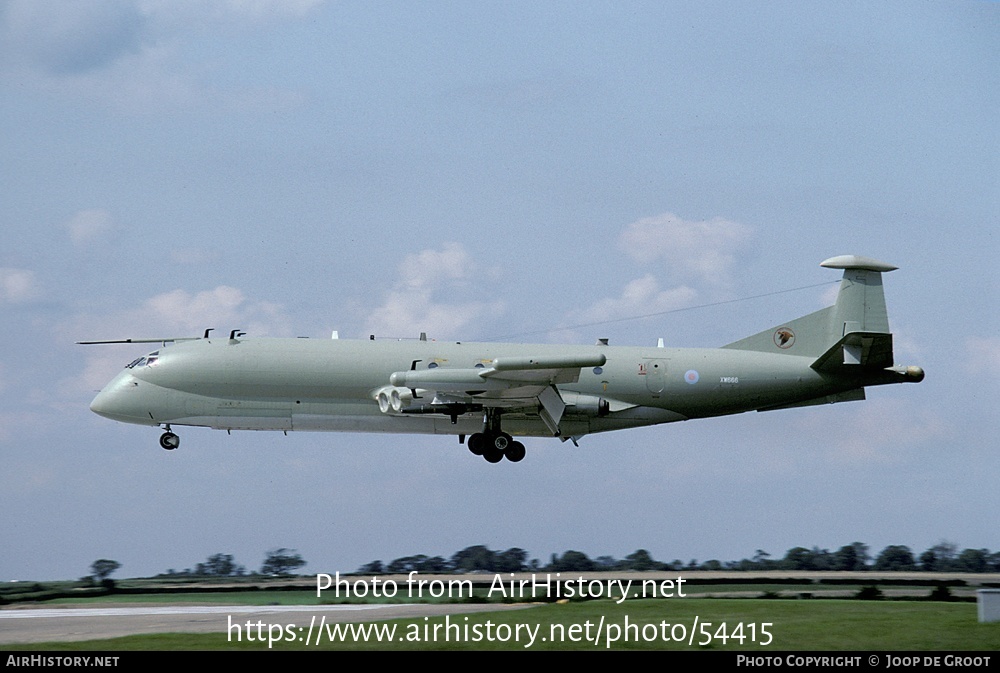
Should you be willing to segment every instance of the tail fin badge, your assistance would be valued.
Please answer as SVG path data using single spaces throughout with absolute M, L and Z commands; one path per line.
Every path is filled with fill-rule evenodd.
M 785 349 L 791 348 L 793 346 L 795 339 L 795 334 L 789 327 L 782 327 L 775 331 L 773 339 L 775 344 L 778 348 Z

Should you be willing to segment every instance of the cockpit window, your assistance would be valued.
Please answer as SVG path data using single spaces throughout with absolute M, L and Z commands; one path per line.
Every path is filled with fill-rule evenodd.
M 159 353 L 158 351 L 154 351 L 147 356 L 140 357 L 126 365 L 126 369 L 131 369 L 139 367 L 154 365 L 157 361 Z

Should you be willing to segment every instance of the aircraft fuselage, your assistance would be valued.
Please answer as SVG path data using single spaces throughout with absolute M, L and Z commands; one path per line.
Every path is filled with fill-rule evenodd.
M 694 349 L 593 346 L 533 345 L 420 341 L 210 338 L 173 344 L 156 352 L 155 362 L 125 369 L 96 397 L 90 408 L 99 414 L 119 421 L 149 425 L 190 425 L 225 429 L 306 430 L 451 434 L 471 434 L 482 429 L 482 413 L 462 413 L 453 424 L 448 416 L 381 412 L 374 396 L 394 372 L 409 371 L 415 360 L 417 372 L 435 367 L 468 369 L 488 365 L 496 358 L 533 355 L 605 355 L 605 365 L 581 369 L 578 382 L 556 385 L 569 406 L 560 428 L 563 435 L 576 437 L 591 433 L 763 409 L 837 394 L 879 381 L 862 382 L 856 377 L 830 377 L 810 368 L 812 358 L 722 349 Z M 552 436 L 552 432 L 535 416 L 514 408 L 504 414 L 504 428 L 515 435 Z M 577 394 L 588 402 L 611 401 L 607 414 L 600 415 L 593 404 L 571 405 Z

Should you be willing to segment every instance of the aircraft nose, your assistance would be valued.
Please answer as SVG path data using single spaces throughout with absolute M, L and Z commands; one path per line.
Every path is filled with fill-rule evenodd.
M 95 413 L 103 417 L 118 421 L 134 423 L 143 421 L 150 422 L 148 418 L 137 405 L 139 401 L 136 394 L 137 382 L 130 376 L 123 373 L 110 382 L 105 388 L 96 395 L 90 405 L 90 409 Z
M 114 418 L 116 406 L 114 402 L 114 395 L 110 394 L 107 390 L 102 390 L 94 398 L 90 405 L 90 410 L 101 416 L 108 418 Z

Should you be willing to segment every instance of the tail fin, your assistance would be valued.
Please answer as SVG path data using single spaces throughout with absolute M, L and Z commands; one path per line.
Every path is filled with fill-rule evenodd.
M 898 268 L 867 257 L 844 255 L 825 260 L 820 266 L 845 270 L 837 299 L 834 305 L 729 344 L 725 348 L 796 355 L 816 358 L 812 368 L 823 370 L 836 369 L 846 364 L 882 368 L 893 365 L 892 340 L 889 328 L 881 274 Z

